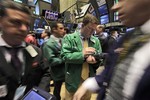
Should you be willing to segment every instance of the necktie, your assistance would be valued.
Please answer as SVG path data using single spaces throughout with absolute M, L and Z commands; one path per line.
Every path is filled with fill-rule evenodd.
M 19 74 L 21 72 L 22 64 L 19 58 L 18 57 L 18 52 L 19 48 L 7 48 L 7 49 L 9 52 L 11 56 L 11 63 L 14 68 L 18 73 Z
M 87 62 L 84 62 L 82 66 L 82 71 L 81 76 L 84 80 L 88 78 L 89 76 L 89 66 Z M 88 46 L 88 42 L 89 41 L 85 40 L 83 42 L 83 48 L 89 47 Z

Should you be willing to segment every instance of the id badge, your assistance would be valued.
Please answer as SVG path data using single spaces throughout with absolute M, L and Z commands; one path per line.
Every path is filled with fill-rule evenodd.
M 38 54 L 35 49 L 31 46 L 30 45 L 26 47 L 26 49 L 31 56 L 34 57 L 38 55 Z
M 0 97 L 5 97 L 6 96 L 8 92 L 7 89 L 7 85 L 1 85 L 0 88 Z
M 14 98 L 13 100 L 17 100 L 21 98 L 23 96 L 26 89 L 26 86 L 20 86 L 16 89 L 15 93 Z

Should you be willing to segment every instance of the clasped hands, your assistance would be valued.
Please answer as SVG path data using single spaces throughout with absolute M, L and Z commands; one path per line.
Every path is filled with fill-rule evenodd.
M 86 47 L 88 48 L 84 48 L 82 52 L 87 63 L 91 64 L 95 64 L 97 62 L 94 56 L 91 55 L 94 54 L 96 51 L 96 49 L 92 47 Z

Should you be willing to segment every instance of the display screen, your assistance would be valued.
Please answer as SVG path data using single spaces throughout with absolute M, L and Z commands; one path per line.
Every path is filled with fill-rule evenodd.
M 119 12 L 115 12 L 114 15 L 114 21 L 118 21 L 119 20 L 118 13 Z
M 38 18 L 37 17 L 34 21 L 34 30 L 40 27 L 40 19 Z
M 109 22 L 109 18 L 108 14 L 106 15 L 104 15 L 100 17 L 101 24 L 105 24 Z
M 93 10 L 92 15 L 96 16 L 95 10 L 94 12 Z
M 49 10 L 42 10 L 42 17 L 43 15 L 46 19 L 51 20 L 57 20 L 59 16 L 59 13 L 58 12 L 54 12 Z
M 33 0 L 33 3 L 36 4 L 37 2 L 37 0 Z
M 101 6 L 98 8 L 98 9 L 100 13 L 100 15 L 103 15 L 108 13 L 107 5 L 105 4 Z
M 46 99 L 34 91 L 30 91 L 32 92 L 28 92 L 30 93 L 26 95 L 23 100 L 46 100 Z
M 73 26 L 73 24 L 71 23 L 65 23 L 65 28 L 66 26 L 69 30 L 70 32 Z
M 40 12 L 39 3 L 36 3 L 35 6 L 35 13 L 36 15 L 40 15 Z
M 52 0 L 42 0 L 49 3 L 52 3 Z
M 16 2 L 23 3 L 22 0 L 13 0 Z
M 36 30 L 38 28 L 44 28 L 45 26 L 46 25 L 47 25 L 46 21 L 42 19 L 38 18 L 35 18 L 34 23 L 34 29 L 32 30 Z
M 135 28 L 133 27 L 132 28 L 128 28 L 127 27 L 126 32 L 131 32 L 135 30 Z
M 118 12 L 114 12 L 114 21 L 118 21 L 119 20 L 118 16 Z M 114 0 L 114 4 L 118 3 L 118 0 Z

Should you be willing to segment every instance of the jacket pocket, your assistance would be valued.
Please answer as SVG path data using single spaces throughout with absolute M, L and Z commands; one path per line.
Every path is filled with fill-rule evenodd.
M 70 73 L 68 72 L 66 72 L 65 79 L 66 83 L 67 83 L 71 84 L 72 82 L 72 78 Z

